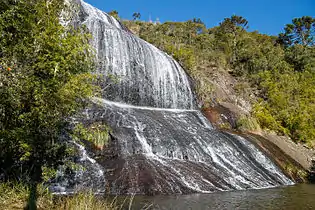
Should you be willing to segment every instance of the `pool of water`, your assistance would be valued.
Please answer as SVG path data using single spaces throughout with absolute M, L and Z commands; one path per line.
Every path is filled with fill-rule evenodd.
M 138 196 L 134 198 L 132 209 L 143 209 L 143 206 L 152 205 L 148 209 L 164 209 L 181 210 L 190 209 L 195 210 L 202 209 L 217 209 L 221 210 L 226 209 L 249 209 L 258 210 L 262 209 L 291 210 L 315 209 L 315 185 L 310 185 L 305 184 L 301 185 L 297 185 L 269 189 L 252 190 L 242 191 L 222 192 L 210 194 L 177 195 L 171 196 L 156 196 L 148 197 Z

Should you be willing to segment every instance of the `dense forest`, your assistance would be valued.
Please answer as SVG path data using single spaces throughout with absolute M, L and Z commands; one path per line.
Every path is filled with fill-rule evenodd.
M 315 23 L 315 19 L 307 16 L 293 19 L 291 23 L 286 25 L 282 33 L 277 36 L 271 36 L 259 33 L 258 31 L 250 32 L 248 21 L 243 17 L 234 15 L 223 20 L 217 27 L 207 28 L 201 19 L 195 19 L 184 22 L 166 22 L 162 24 L 139 21 L 140 14 L 135 12 L 133 21 L 124 21 L 125 25 L 144 39 L 171 55 L 183 65 L 195 82 L 199 100 L 203 107 L 207 107 L 213 104 L 211 83 L 207 82 L 213 72 L 213 69 L 222 69 L 237 79 L 236 90 L 241 95 L 255 95 L 248 99 L 251 103 L 253 108 L 250 116 L 243 120 L 242 124 L 252 125 L 259 124 L 261 128 L 270 130 L 290 136 L 294 141 L 308 143 L 311 147 L 315 142 Z M 118 18 L 118 13 L 114 11 L 110 13 Z
M 62 0 L 23 0 L 19 1 L 9 0 L 0 3 L 0 117 L 0 163 L 1 167 L 0 184 L 1 204 L 5 204 L 3 209 L 23 208 L 24 202 L 28 199 L 28 205 L 25 209 L 36 209 L 36 200 L 40 199 L 38 205 L 45 209 L 54 209 L 52 198 L 44 187 L 40 184 L 54 176 L 57 167 L 61 164 L 65 164 L 65 158 L 72 154 L 63 138 L 69 124 L 69 117 L 85 106 L 88 98 L 97 92 L 96 87 L 92 81 L 96 78 L 89 73 L 94 69 L 94 52 L 89 43 L 91 36 L 84 28 L 75 28 L 71 26 L 61 25 L 60 16 L 65 21 L 71 20 L 69 9 Z M 92 195 L 89 199 L 84 195 L 78 200 L 60 202 L 58 209 L 77 209 L 73 206 L 86 198 L 93 202 L 88 205 L 94 206 Z

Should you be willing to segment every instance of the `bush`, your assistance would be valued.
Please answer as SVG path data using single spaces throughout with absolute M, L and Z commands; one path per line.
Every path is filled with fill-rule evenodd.
M 280 128 L 279 125 L 275 119 L 265 107 L 260 103 L 258 103 L 254 105 L 253 112 L 254 117 L 257 119 L 260 126 L 265 129 L 267 128 L 268 129 L 278 131 L 282 131 L 283 133 L 283 128 Z
M 253 117 L 249 116 L 245 116 L 243 115 L 237 120 L 236 125 L 237 129 L 243 131 L 260 131 L 260 126 L 257 120 Z
M 99 122 L 97 122 L 90 125 L 86 126 L 80 123 L 76 125 L 74 129 L 73 134 L 74 139 L 78 141 L 83 140 L 88 141 L 94 144 L 96 147 L 101 149 L 108 144 L 110 128 L 106 125 Z

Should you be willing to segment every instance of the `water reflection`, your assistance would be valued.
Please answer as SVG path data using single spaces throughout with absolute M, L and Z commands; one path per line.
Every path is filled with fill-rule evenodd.
M 174 196 L 135 197 L 133 209 L 139 209 L 149 203 L 153 204 L 152 205 L 151 209 L 158 209 L 165 210 L 163 209 L 180 210 L 191 209 L 195 210 L 214 209 L 252 209 L 257 210 L 264 209 L 288 210 L 315 209 L 315 185 L 308 185 L 299 185 L 270 189 L 224 192 L 209 194 L 180 195 Z

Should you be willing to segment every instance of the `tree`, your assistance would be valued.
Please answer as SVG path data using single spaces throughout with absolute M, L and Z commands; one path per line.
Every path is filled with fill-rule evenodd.
M 221 24 L 220 22 L 221 36 L 227 36 L 225 35 L 231 36 L 231 38 L 227 37 L 228 40 L 227 41 L 231 40 L 232 41 L 231 46 L 232 50 L 232 54 L 230 62 L 234 66 L 237 60 L 237 45 L 239 38 L 240 34 L 246 30 L 247 28 L 248 30 L 248 21 L 244 18 L 241 16 L 232 15 L 231 18 L 225 18 L 223 22 Z
M 132 22 L 130 23 L 140 27 L 140 37 L 172 55 L 185 69 L 194 81 L 196 88 L 197 97 L 204 107 L 212 106 L 214 99 L 213 81 L 217 77 L 212 74 L 220 69 L 230 72 L 232 69 L 235 83 L 233 88 L 237 95 L 249 102 L 258 103 L 253 105 L 253 114 L 259 122 L 262 128 L 267 128 L 289 136 L 295 141 L 306 142 L 315 145 L 315 56 L 315 46 L 296 44 L 285 49 L 277 43 L 278 37 L 261 34 L 256 31 L 247 33 L 248 21 L 239 16 L 232 16 L 231 18 L 227 18 L 218 26 L 210 29 L 200 28 L 202 25 L 198 19 L 194 19 L 184 22 L 166 22 L 160 25 Z
M 67 154 L 65 144 L 62 140 L 68 123 L 68 118 L 85 106 L 87 98 L 92 95 L 95 88 L 92 84 L 93 76 L 87 73 L 94 68 L 94 54 L 89 44 L 90 36 L 84 28 L 76 28 L 61 25 L 59 21 L 62 13 L 66 8 L 63 0 L 22 0 L 18 1 L 12 1 L 4 12 L 0 13 L 0 66 L 0 112 L 0 141 L 1 177 L 7 180 L 23 180 L 31 185 L 32 193 L 30 197 L 36 197 L 36 186 L 42 179 L 42 167 L 57 167 Z
M 237 31 L 237 29 L 239 29 L 243 30 L 248 29 L 248 21 L 244 18 L 241 16 L 233 15 L 229 18 L 225 18 L 223 22 L 221 24 L 220 22 L 220 27 L 223 28 L 226 33 L 236 33 Z
M 112 12 L 111 10 L 108 14 L 116 19 L 119 19 L 119 15 L 118 11 L 114 10 Z
M 285 28 L 284 29 L 284 33 L 279 34 L 279 42 L 285 46 L 286 47 L 288 47 L 294 45 L 299 44 L 303 46 L 313 46 L 315 43 L 315 18 L 313 18 L 309 16 L 304 16 L 300 18 L 295 18 L 292 20 L 292 24 L 287 24 Z
M 133 16 L 133 20 L 139 20 L 141 18 L 141 14 L 139 12 L 135 12 L 132 16 Z
M 284 29 L 284 33 L 279 34 L 277 42 L 281 44 L 281 45 L 285 47 L 286 57 L 287 62 L 294 66 L 294 70 L 301 72 L 306 70 L 310 70 L 314 71 L 315 67 L 314 61 L 315 59 L 315 52 L 314 48 L 315 42 L 315 18 L 308 16 L 304 16 L 300 18 L 296 18 L 292 20 L 292 24 L 287 24 Z
M 287 62 L 291 64 L 294 68 L 294 70 L 299 72 L 310 71 L 314 71 L 315 73 L 315 47 L 307 46 L 305 46 L 298 44 L 285 49 L 285 55 Z
M 206 27 L 203 21 L 199 18 L 198 19 L 194 18 L 193 17 L 192 23 L 194 24 L 195 30 L 197 33 L 198 34 L 199 34 L 203 33 L 206 29 Z M 189 22 L 191 21 L 186 21 Z
M 193 23 L 204 25 L 203 21 L 199 18 L 193 18 L 192 22 L 193 20 Z

